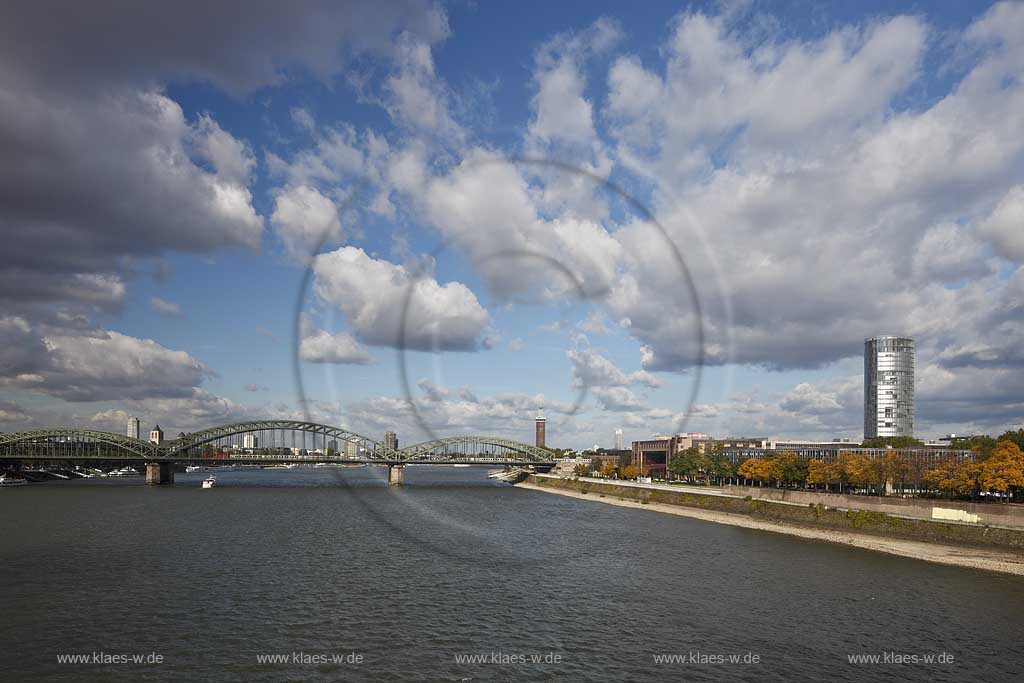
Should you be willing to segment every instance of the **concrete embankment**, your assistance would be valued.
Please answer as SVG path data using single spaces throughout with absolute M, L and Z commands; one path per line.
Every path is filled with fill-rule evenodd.
M 866 510 L 840 510 L 821 505 L 802 505 L 730 495 L 718 490 L 701 491 L 690 488 L 675 490 L 669 487 L 531 475 L 520 487 L 621 506 L 638 508 L 736 526 L 832 542 L 939 563 L 1019 575 L 1024 575 L 1024 530 L 910 519 Z

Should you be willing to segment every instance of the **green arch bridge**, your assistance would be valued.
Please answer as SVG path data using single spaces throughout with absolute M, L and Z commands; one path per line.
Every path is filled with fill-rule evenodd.
M 257 420 L 218 426 L 186 434 L 158 444 L 116 433 L 78 428 L 56 428 L 0 433 L 0 460 L 63 462 L 141 462 L 147 464 L 147 483 L 173 483 L 173 464 L 230 463 L 282 464 L 297 463 L 363 463 L 389 466 L 389 483 L 402 484 L 403 467 L 408 464 L 455 464 L 500 466 L 517 465 L 546 469 L 554 464 L 552 452 L 522 442 L 495 436 L 459 436 L 433 440 L 401 448 L 393 448 L 378 440 L 336 426 L 292 420 Z M 238 437 L 248 444 L 238 448 Z

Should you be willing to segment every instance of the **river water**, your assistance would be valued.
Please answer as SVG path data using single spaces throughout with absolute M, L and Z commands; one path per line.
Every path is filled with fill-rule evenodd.
M 486 480 L 486 468 L 406 468 L 406 488 L 383 486 L 384 470 L 373 468 L 222 472 L 217 489 L 201 490 L 202 474 L 178 475 L 174 487 L 146 487 L 138 479 L 68 481 L 0 490 L 0 679 L 15 681 L 184 681 L 375 680 L 386 681 L 656 680 L 1019 681 L 1024 665 L 1021 643 L 1024 583 L 1020 578 L 931 564 L 851 548 L 509 487 Z M 849 664 L 848 655 L 878 656 L 878 664 Z M 91 658 L 86 663 L 60 661 L 69 654 Z M 914 655 L 919 662 L 895 663 Z

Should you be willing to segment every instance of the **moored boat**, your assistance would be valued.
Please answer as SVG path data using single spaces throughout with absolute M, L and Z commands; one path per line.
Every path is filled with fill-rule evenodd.
M 138 476 L 143 474 L 129 466 L 125 466 L 125 467 L 109 472 L 108 476 L 120 477 L 121 476 Z

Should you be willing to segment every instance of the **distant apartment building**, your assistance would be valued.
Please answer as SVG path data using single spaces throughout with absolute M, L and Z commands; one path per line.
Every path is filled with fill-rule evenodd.
M 632 442 L 632 463 L 642 473 L 646 473 L 658 476 L 664 476 L 667 471 L 668 464 L 675 455 L 692 447 L 697 447 L 700 452 L 705 452 L 714 441 L 709 435 L 701 433 L 682 433 L 669 436 L 656 436 L 652 439 Z
M 915 347 L 913 338 L 886 335 L 865 339 L 864 364 L 864 438 L 913 436 L 915 364 Z
M 615 430 L 614 437 L 614 450 L 622 450 L 623 446 L 623 431 L 621 428 Z
M 535 421 L 535 445 L 542 448 L 546 447 L 546 419 L 543 414 L 543 406 L 538 411 Z
M 150 443 L 158 445 L 164 441 L 164 433 L 158 424 L 154 428 L 150 433 L 149 438 Z
M 254 449 L 258 448 L 259 443 L 259 439 L 257 435 L 252 433 L 247 433 L 243 435 L 243 448 L 248 449 Z
M 127 421 L 127 436 L 131 438 L 140 439 L 140 420 L 135 417 L 129 417 Z
M 357 458 L 359 454 L 359 447 L 357 442 L 346 440 L 343 441 L 344 457 L 349 458 Z
M 392 431 L 386 431 L 384 435 L 384 448 L 392 450 L 398 450 L 398 438 L 396 432 Z

